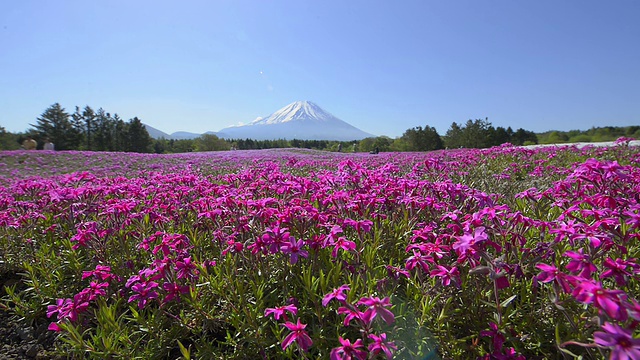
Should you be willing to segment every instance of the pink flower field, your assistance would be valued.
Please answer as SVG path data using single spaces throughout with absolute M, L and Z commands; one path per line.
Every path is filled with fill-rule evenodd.
M 484 150 L 466 149 L 425 153 L 346 154 L 295 149 L 154 155 L 116 153 L 0 151 L 0 283 L 4 285 L 0 309 L 27 326 L 47 326 L 56 343 L 44 356 L 68 358 L 213 359 L 528 359 L 640 359 L 640 285 L 640 150 L 625 139 L 610 147 L 551 147 L 528 149 L 508 145 Z

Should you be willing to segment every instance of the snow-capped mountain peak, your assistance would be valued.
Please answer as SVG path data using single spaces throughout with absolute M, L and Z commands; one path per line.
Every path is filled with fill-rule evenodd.
M 265 118 L 258 118 L 251 123 L 251 125 L 264 125 L 285 123 L 298 120 L 306 120 L 304 121 L 312 120 L 324 122 L 336 119 L 336 117 L 325 111 L 313 102 L 307 101 L 297 101 L 284 107 Z
M 297 101 L 286 106 L 264 118 L 258 118 L 246 125 L 230 127 L 220 130 L 220 136 L 229 139 L 247 139 L 262 140 L 285 139 L 316 140 L 329 140 L 348 141 L 361 139 L 374 136 L 359 129 L 341 120 L 324 110 L 314 103 L 309 101 Z

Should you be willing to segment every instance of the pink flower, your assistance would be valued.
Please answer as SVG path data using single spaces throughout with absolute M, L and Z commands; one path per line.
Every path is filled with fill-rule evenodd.
M 189 292 L 189 286 L 184 285 L 180 285 L 176 283 L 172 282 L 167 282 L 162 285 L 162 288 L 168 293 L 163 300 L 163 303 L 167 303 L 175 299 L 180 300 L 180 296 Z
M 345 284 L 336 289 L 333 289 L 333 291 L 325 295 L 322 301 L 322 304 L 325 308 L 331 300 L 334 299 L 338 300 L 339 302 L 343 303 L 345 302 L 347 298 L 344 292 L 350 290 L 349 286 Z
M 358 221 L 348 218 L 344 220 L 344 225 L 350 226 L 354 228 L 359 233 L 364 232 L 368 232 L 370 231 L 373 224 L 373 222 L 369 220 L 362 220 Z
M 622 303 L 621 298 L 626 298 L 624 291 L 618 290 L 611 290 L 603 288 L 600 283 L 595 283 L 587 281 L 583 281 L 577 285 L 572 294 L 577 301 L 588 304 L 592 303 L 599 309 L 605 312 L 609 316 L 614 319 L 623 321 L 626 320 L 628 315 Z
M 49 319 L 52 316 L 57 313 L 65 314 L 69 311 L 68 310 L 72 305 L 72 300 L 70 299 L 57 299 L 56 304 L 57 305 L 48 305 L 46 314 Z
M 300 256 L 306 258 L 308 257 L 308 253 L 306 250 L 302 250 L 304 243 L 302 240 L 297 240 L 292 236 L 289 237 L 289 242 L 283 244 L 279 249 L 285 254 L 290 254 L 290 264 L 295 264 Z
M 343 322 L 344 327 L 345 326 L 349 326 L 351 320 L 356 319 L 359 321 L 363 321 L 365 314 L 361 312 L 357 309 L 352 306 L 353 305 L 349 305 L 347 306 L 343 306 L 338 308 L 338 314 L 342 315 L 346 314 L 346 316 Z
M 496 352 L 501 351 L 504 343 L 506 339 L 505 337 L 499 329 L 497 324 L 492 322 L 488 325 L 490 325 L 490 330 L 484 330 L 480 332 L 480 336 L 486 337 L 490 337 L 492 339 L 492 343 L 493 351 Z
M 128 303 L 138 300 L 138 306 L 141 310 L 150 300 L 157 298 L 159 294 L 154 290 L 159 286 L 157 282 L 150 281 L 146 282 L 139 282 L 130 287 L 132 291 L 137 292 L 129 298 Z
M 296 324 L 289 322 L 287 322 L 282 325 L 286 327 L 292 332 L 286 336 L 282 343 L 282 349 L 284 350 L 289 346 L 295 341 L 299 345 L 302 350 L 306 352 L 312 345 L 312 340 L 304 329 L 306 328 L 307 324 L 301 324 L 298 318 Z
M 571 291 L 570 285 L 565 274 L 561 272 L 554 266 L 542 263 L 540 263 L 535 266 L 539 269 L 543 271 L 535 277 L 537 280 L 543 283 L 547 283 L 552 281 L 556 283 L 561 286 L 562 290 L 568 293 Z
M 630 263 L 619 258 L 615 260 L 608 258 L 606 258 L 603 264 L 607 269 L 601 274 L 601 278 L 605 278 L 612 277 L 615 279 L 617 285 L 622 287 L 622 286 L 626 285 L 628 277 L 632 276 L 632 274 L 626 270 L 627 267 Z
M 351 251 L 355 251 L 356 247 L 356 246 L 355 242 L 347 240 L 345 237 L 340 237 L 332 244 L 334 247 L 331 254 L 333 258 L 337 257 L 338 249 L 342 249 L 348 252 Z
M 597 267 L 593 264 L 589 255 L 583 253 L 582 247 L 577 253 L 572 251 L 568 251 L 563 254 L 572 259 L 566 267 L 566 269 L 574 273 L 579 272 L 579 276 L 580 276 L 586 279 L 590 278 L 593 272 L 597 271 Z
M 111 269 L 109 266 L 97 265 L 95 270 L 89 271 L 83 271 L 82 278 L 83 280 L 89 277 L 94 276 L 96 279 L 104 281 L 116 277 L 111 273 Z
M 640 359 L 640 339 L 633 338 L 632 334 L 632 330 L 623 328 L 618 325 L 606 322 L 602 327 L 603 331 L 594 332 L 594 340 L 596 344 L 602 347 L 606 347 L 611 349 L 610 359 L 619 360 L 629 360 Z
M 280 320 L 281 316 L 285 321 L 289 321 L 286 315 L 286 311 L 294 315 L 298 314 L 297 313 L 297 308 L 295 305 L 291 304 L 275 308 L 269 308 L 265 309 L 264 317 L 265 316 L 266 317 L 270 315 L 273 315 L 276 320 Z
M 367 359 L 367 351 L 361 350 L 364 346 L 361 338 L 357 340 L 352 344 L 348 339 L 344 339 L 341 337 L 339 337 L 339 341 L 342 345 L 331 350 L 330 357 L 331 360 L 350 360 L 354 359 L 365 360 Z
M 397 350 L 397 346 L 392 342 L 388 342 L 385 333 L 379 335 L 371 334 L 370 333 L 369 337 L 373 342 L 369 345 L 368 349 L 370 353 L 374 356 L 380 353 L 384 353 L 387 359 L 389 360 L 393 358 L 393 351 Z
M 410 271 L 417 267 L 419 267 L 422 271 L 427 272 L 429 271 L 429 263 L 434 263 L 433 257 L 424 255 L 419 251 L 413 248 L 413 256 L 408 257 L 405 263 L 405 268 Z
M 450 268 L 440 265 L 436 265 L 437 268 L 431 271 L 430 274 L 431 277 L 440 277 L 441 282 L 445 286 L 449 286 L 453 280 L 454 284 L 459 284 L 458 278 L 460 274 L 457 267 Z
M 362 297 L 358 303 L 358 305 L 365 305 L 369 307 L 365 312 L 365 318 L 371 321 L 378 315 L 388 324 L 395 322 L 395 317 L 393 313 L 385 307 L 391 307 L 389 296 L 381 300 L 377 297 Z
M 473 234 L 467 232 L 462 236 L 458 238 L 458 241 L 453 244 L 453 249 L 456 250 L 459 255 L 463 255 L 471 248 L 478 244 L 488 240 L 488 236 L 485 231 L 485 227 L 480 226 L 475 228 Z

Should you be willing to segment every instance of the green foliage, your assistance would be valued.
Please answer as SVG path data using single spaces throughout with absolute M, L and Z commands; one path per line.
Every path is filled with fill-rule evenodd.
M 580 142 L 603 142 L 614 141 L 621 137 L 627 137 L 635 139 L 640 139 L 640 126 L 633 126 L 619 127 L 607 126 L 605 127 L 593 127 L 587 130 L 555 131 L 550 131 L 538 134 L 537 135 L 541 144 L 571 143 Z
M 487 118 L 485 119 L 468 120 L 465 125 L 461 126 L 453 122 L 445 137 L 445 144 L 447 148 L 487 148 L 501 145 L 505 143 L 510 143 L 514 145 L 522 145 L 526 142 L 537 144 L 538 139 L 535 133 L 520 128 L 514 132 L 510 127 L 506 129 L 500 127 L 494 128 Z
M 20 148 L 19 135 L 7 132 L 5 128 L 0 126 L 0 150 L 15 150 Z
M 75 128 L 74 128 L 69 115 L 59 103 L 55 103 L 45 110 L 37 120 L 36 124 L 33 126 L 37 134 L 36 139 L 41 146 L 47 138 L 55 144 L 57 150 L 66 150 L 77 149 L 80 144 L 81 138 L 81 133 Z
M 127 152 L 148 153 L 152 151 L 152 146 L 153 140 L 148 133 L 144 125 L 141 120 L 135 117 L 128 122 L 127 136 L 128 134 L 128 145 L 126 150 Z
M 197 151 L 215 151 L 228 150 L 231 148 L 229 143 L 219 138 L 215 135 L 211 134 L 204 134 L 195 140 L 196 148 Z
M 402 144 L 396 144 L 396 146 L 403 148 L 404 151 L 429 151 L 442 149 L 444 148 L 444 144 L 440 136 L 434 127 L 426 126 L 424 129 L 420 126 L 406 130 L 402 136 Z

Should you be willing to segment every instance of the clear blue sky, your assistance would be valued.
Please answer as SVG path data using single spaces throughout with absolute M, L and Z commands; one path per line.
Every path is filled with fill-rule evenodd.
M 71 113 L 75 106 L 101 108 L 127 119 L 137 116 L 145 123 L 169 133 L 176 131 L 204 132 L 212 131 L 267 115 L 296 100 L 310 100 L 345 121 L 373 134 L 397 137 L 410 127 L 431 125 L 443 135 L 452 123 L 488 117 L 494 126 L 522 127 L 532 131 L 586 129 L 595 126 L 640 125 L 640 0 L 593 1 L 589 0 L 393 1 L 352 0 L 228 1 L 39 1 L 0 1 L 0 125 L 11 131 L 25 131 L 49 105 L 58 102 Z

